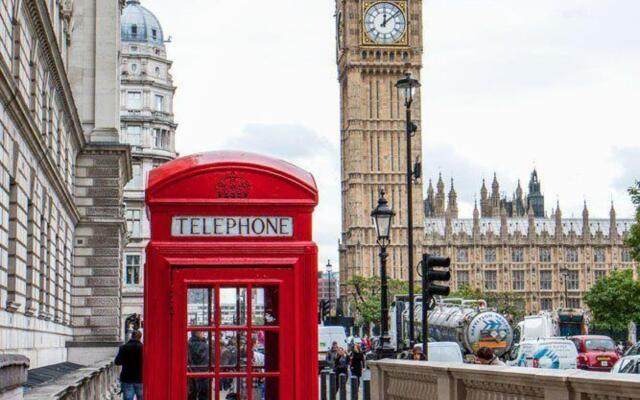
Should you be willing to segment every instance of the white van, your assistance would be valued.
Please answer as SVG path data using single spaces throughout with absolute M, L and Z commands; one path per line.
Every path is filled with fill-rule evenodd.
M 318 341 L 319 363 L 321 370 L 324 366 L 326 355 L 331 348 L 333 342 L 336 341 L 339 347 L 347 348 L 347 339 L 344 327 L 340 326 L 328 326 L 318 325 Z
M 577 368 L 577 359 L 578 355 L 576 347 L 572 341 L 562 338 L 544 338 L 540 339 L 531 339 L 522 341 L 514 345 L 508 356 L 507 364 L 511 366 L 515 366 L 550 369 L 573 369 Z
M 463 358 L 460 346 L 454 342 L 428 342 L 428 360 L 431 361 L 455 363 L 463 363 Z M 422 344 L 417 344 L 414 346 L 422 346 Z M 410 352 L 406 356 L 411 357 Z

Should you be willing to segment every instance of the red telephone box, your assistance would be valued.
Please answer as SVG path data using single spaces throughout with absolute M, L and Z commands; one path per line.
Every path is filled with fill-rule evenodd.
M 152 171 L 149 178 L 146 200 L 151 226 L 151 240 L 148 246 L 145 273 L 144 391 L 147 399 L 227 400 L 232 399 L 265 400 L 314 399 L 318 393 L 317 361 L 317 247 L 312 241 L 312 213 L 319 199 L 313 175 L 286 162 L 244 152 L 212 152 L 176 159 Z

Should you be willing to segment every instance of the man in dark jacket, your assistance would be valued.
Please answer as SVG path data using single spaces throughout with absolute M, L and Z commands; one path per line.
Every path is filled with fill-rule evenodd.
M 209 369 L 209 343 L 205 332 L 199 331 L 192 332 L 188 342 L 188 372 L 207 372 Z M 188 400 L 208 400 L 210 391 L 208 379 L 190 379 L 188 383 Z
M 142 335 L 141 332 L 136 330 L 132 333 L 131 338 L 127 343 L 121 346 L 115 360 L 115 364 L 122 366 L 120 377 L 121 387 L 124 400 L 133 400 L 135 395 L 136 400 L 143 400 L 142 367 L 143 369 L 143 345 L 140 340 Z

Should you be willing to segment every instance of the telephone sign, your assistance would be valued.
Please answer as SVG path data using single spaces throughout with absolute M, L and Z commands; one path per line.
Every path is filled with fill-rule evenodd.
M 274 400 L 317 399 L 317 248 L 312 239 L 312 213 L 319 199 L 314 179 L 310 174 L 286 162 L 244 152 L 214 152 L 178 158 L 150 172 L 146 200 L 151 227 L 151 240 L 147 248 L 147 264 L 145 268 L 145 311 L 144 386 L 145 398 L 153 400 Z

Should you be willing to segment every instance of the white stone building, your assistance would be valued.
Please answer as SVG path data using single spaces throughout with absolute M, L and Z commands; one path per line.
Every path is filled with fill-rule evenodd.
M 133 178 L 125 188 L 126 218 L 129 238 L 123 259 L 123 294 L 122 303 L 123 332 L 125 320 L 135 315 L 143 315 L 143 268 L 145 260 L 144 250 L 150 237 L 149 223 L 144 208 L 144 193 L 146 178 L 150 170 L 169 160 L 176 158 L 175 145 L 175 136 L 176 126 L 173 116 L 173 97 L 176 89 L 170 73 L 171 61 L 167 58 L 165 45 L 166 39 L 158 19 L 137 0 L 128 0 L 121 19 L 122 56 L 121 71 L 121 105 L 120 109 L 121 129 L 131 147 L 133 160 L 132 164 Z
M 126 227 L 122 210 L 123 186 L 131 177 L 130 149 L 120 139 L 118 67 L 120 35 L 119 24 L 123 3 L 119 0 L 2 0 L 0 8 L 0 353 L 18 353 L 28 357 L 32 368 L 67 361 L 88 364 L 113 353 L 122 339 L 118 326 L 120 314 L 121 256 L 126 236 Z

